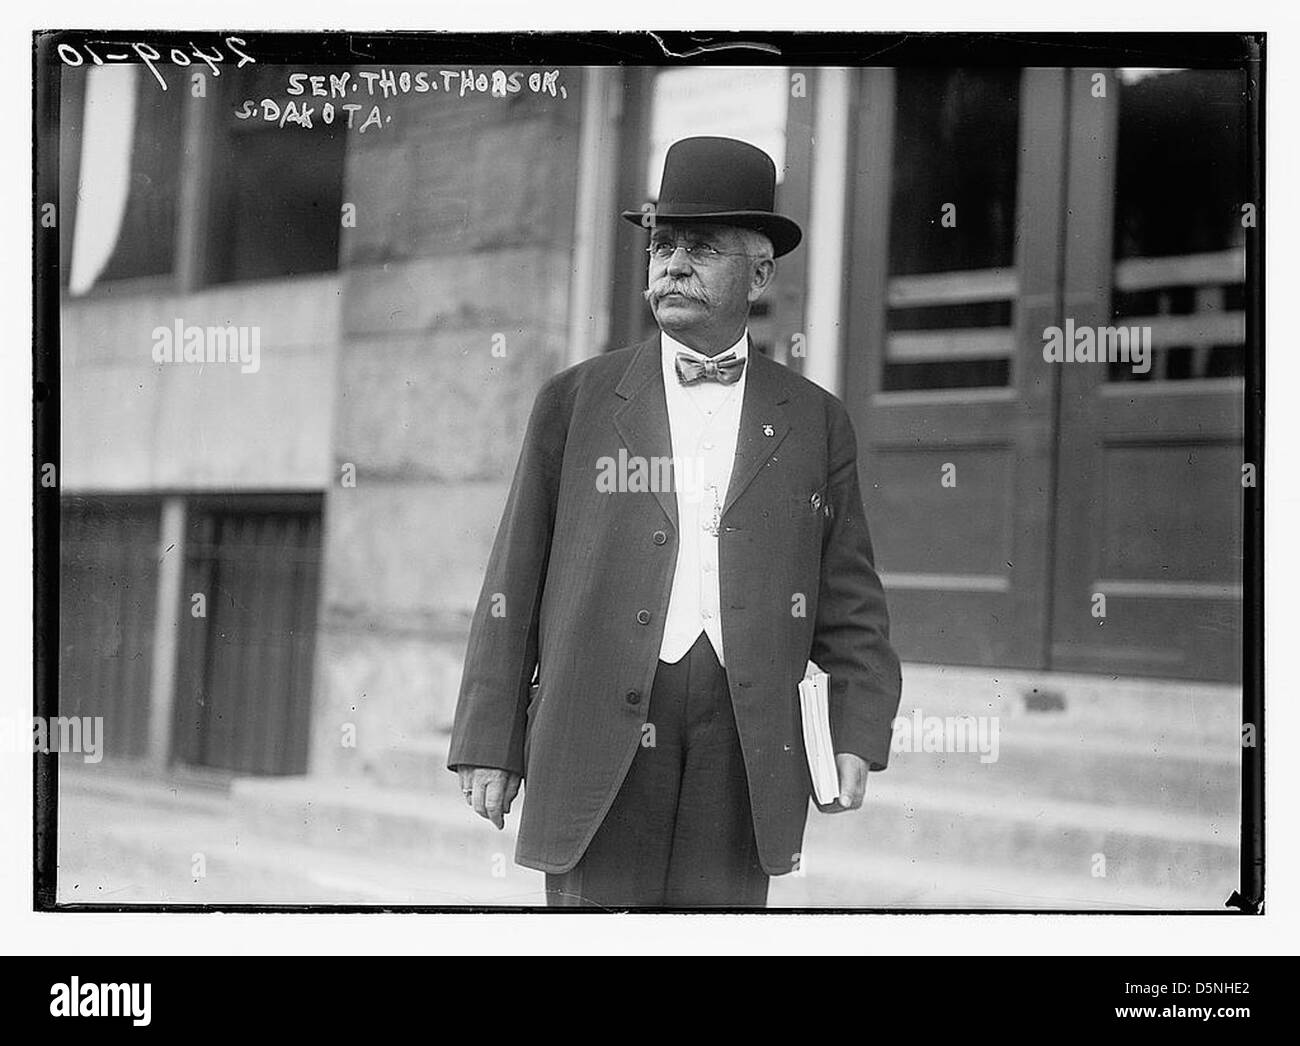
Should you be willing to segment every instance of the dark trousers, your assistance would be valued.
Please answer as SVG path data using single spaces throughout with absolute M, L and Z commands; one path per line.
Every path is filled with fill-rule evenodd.
M 725 672 L 703 632 L 689 652 L 677 664 L 658 663 L 648 710 L 648 727 L 620 791 L 583 857 L 570 872 L 546 875 L 548 907 L 763 907 L 766 903 L 769 879 L 758 861 L 746 773 Z

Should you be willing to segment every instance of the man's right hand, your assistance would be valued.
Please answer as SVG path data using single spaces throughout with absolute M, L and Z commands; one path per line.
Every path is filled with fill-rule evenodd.
M 461 790 L 468 804 L 482 817 L 491 821 L 499 831 L 504 828 L 504 820 L 519 790 L 522 778 L 519 774 L 495 768 L 459 766 L 458 773 Z

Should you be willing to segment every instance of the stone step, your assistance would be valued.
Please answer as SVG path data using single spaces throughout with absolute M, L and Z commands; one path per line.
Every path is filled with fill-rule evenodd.
M 996 760 L 976 750 L 952 751 L 895 750 L 882 781 L 908 788 L 940 787 L 993 796 L 1017 795 L 1026 798 L 1061 799 L 1115 806 L 1147 806 L 1176 813 L 1198 813 L 1224 818 L 1239 810 L 1241 751 L 1233 736 L 1212 746 L 1155 739 L 1138 740 L 1085 734 L 1076 729 L 1012 721 L 999 727 Z
M 385 749 L 367 768 L 372 779 L 383 787 L 421 791 L 445 791 L 448 782 L 456 782 L 456 776 L 446 769 L 446 761 L 450 739 L 448 734 L 430 734 L 406 739 L 403 743 Z
M 895 764 L 909 774 L 957 781 L 953 775 L 972 774 L 967 785 L 1102 802 L 1145 802 L 1156 796 L 1159 804 L 1212 810 L 1235 809 L 1240 753 L 1241 689 L 1232 685 L 1019 670 L 907 663 L 903 667 L 903 696 L 898 716 L 910 722 L 915 711 L 926 717 L 996 717 L 999 726 L 999 763 L 973 766 L 967 753 L 928 753 L 914 749 L 897 753 Z M 438 790 L 443 774 L 449 738 L 444 733 L 412 737 L 373 758 L 367 769 L 375 781 L 390 787 Z
M 1179 890 L 1133 886 L 1112 879 L 1035 873 L 1014 866 L 990 867 L 911 859 L 874 856 L 855 865 L 822 860 L 814 849 L 807 853 L 804 871 L 772 879 L 768 901 L 769 908 L 875 908 L 911 910 L 1154 911 L 1219 911 L 1228 894 L 1207 889 Z
M 497 832 L 467 811 L 458 794 L 394 792 L 369 785 L 323 784 L 308 778 L 235 780 L 223 804 L 151 783 L 81 773 L 61 790 L 60 899 L 152 903 L 428 904 L 537 905 L 544 902 L 541 875 L 513 864 L 513 831 Z M 937 820 L 912 798 L 903 830 L 898 829 L 897 799 L 876 789 L 875 804 L 854 814 L 811 816 L 800 873 L 773 880 L 771 907 L 986 908 L 1052 910 L 1219 910 L 1237 879 L 1227 846 L 1206 859 L 1202 825 L 1160 817 L 1146 824 L 1134 811 L 1106 812 L 1091 808 L 999 810 L 991 823 L 949 796 L 939 816 L 957 817 L 954 847 L 933 834 Z M 1025 819 L 1058 843 L 1055 860 L 1042 861 L 1042 844 L 1015 834 Z M 1090 847 L 1108 847 L 1105 877 L 1095 876 Z M 194 853 L 203 853 L 208 875 L 195 882 L 190 872 Z M 1179 856 L 1189 852 L 1203 863 L 1186 872 Z M 987 846 L 971 846 L 982 835 Z
M 928 715 L 997 715 L 1005 726 L 1022 722 L 1091 738 L 1212 748 L 1240 742 L 1242 697 L 1240 686 L 1172 680 L 909 663 L 903 665 L 903 693 L 898 714 L 908 717 L 915 708 Z
M 1232 736 L 1213 745 L 1195 745 L 1158 738 L 1137 740 L 1089 733 L 1077 724 L 1055 726 L 1013 719 L 999 726 L 996 761 L 991 751 L 895 751 L 884 777 L 873 775 L 872 781 L 884 781 L 910 789 L 936 787 L 999 797 L 1014 796 L 1090 802 L 1113 806 L 1148 806 L 1173 813 L 1193 813 L 1224 820 L 1240 808 L 1240 750 Z M 383 752 L 370 767 L 374 781 L 386 788 L 440 791 L 456 779 L 445 767 L 448 739 L 444 734 L 412 738 Z
M 1238 821 L 1148 807 L 1118 806 L 1049 798 L 983 794 L 961 789 L 918 788 L 874 776 L 867 803 L 861 811 L 836 815 L 810 814 L 803 862 L 821 863 L 851 883 L 858 868 L 873 866 L 878 858 L 944 867 L 1014 869 L 1028 877 L 1059 877 L 1063 882 L 1090 881 L 1103 873 L 1113 891 L 1161 891 L 1170 896 L 1225 897 L 1237 880 Z M 320 783 L 307 779 L 237 781 L 232 792 L 250 829 L 273 835 L 290 835 L 306 843 L 401 851 L 431 862 L 480 874 L 512 859 L 514 815 L 500 834 L 471 814 L 456 791 L 454 777 L 449 773 L 441 791 L 415 792 L 357 783 Z
M 361 780 L 324 782 L 311 778 L 244 778 L 233 781 L 231 795 L 241 823 L 259 834 L 293 840 L 312 847 L 330 847 L 356 852 L 390 852 L 435 868 L 453 869 L 473 875 L 491 875 L 513 864 L 517 809 L 501 832 L 474 814 L 457 790 L 455 777 L 444 770 L 447 780 L 440 791 L 385 788 Z
M 817 862 L 819 853 L 838 868 L 848 868 L 880 857 L 970 868 L 1016 869 L 1032 876 L 1057 876 L 1082 881 L 1103 870 L 1114 887 L 1136 891 L 1152 889 L 1180 896 L 1192 894 L 1226 897 L 1238 880 L 1239 822 L 1192 813 L 1036 797 L 974 793 L 966 789 L 911 788 L 904 782 L 886 782 L 887 774 L 872 778 L 868 799 L 860 811 L 834 815 L 812 814 L 805 834 L 804 861 Z
M 70 805 L 64 824 L 77 845 L 66 847 L 60 863 L 60 900 L 65 903 L 162 904 L 230 904 L 541 907 L 545 904 L 543 876 L 511 864 L 499 873 L 473 874 L 396 857 L 390 852 L 372 851 L 358 855 L 326 847 L 300 845 L 225 825 L 163 824 L 156 819 L 117 823 L 103 796 L 91 796 Z M 1125 889 L 1105 880 L 1036 876 L 1012 869 L 982 869 L 920 861 L 875 858 L 852 869 L 830 865 L 812 857 L 802 873 L 773 879 L 768 908 L 995 909 L 1032 910 L 1166 910 L 1215 909 L 1217 898 Z M 202 852 L 206 865 L 203 878 L 192 876 L 193 853 Z
M 543 875 L 513 864 L 507 853 L 500 861 L 439 863 L 417 847 L 412 855 L 392 848 L 322 845 L 297 838 L 290 831 L 255 831 L 241 806 L 229 796 L 221 807 L 204 797 L 175 790 L 169 792 L 119 779 L 106 788 L 100 779 L 60 790 L 59 900 L 66 903 L 463 905 L 538 906 L 545 904 Z M 202 855 L 203 876 L 194 876 L 195 855 Z

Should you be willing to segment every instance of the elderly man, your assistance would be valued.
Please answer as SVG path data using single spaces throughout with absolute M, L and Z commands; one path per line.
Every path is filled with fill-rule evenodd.
M 448 760 L 473 810 L 500 828 L 525 781 L 516 861 L 546 873 L 548 904 L 608 907 L 753 907 L 765 905 L 770 877 L 797 868 L 811 791 L 797 688 L 810 658 L 829 674 L 830 725 L 841 794 L 824 812 L 855 810 L 863 801 L 868 771 L 885 768 L 901 682 L 859 490 L 854 432 L 843 404 L 817 386 L 750 349 L 747 314 L 774 279 L 775 259 L 798 246 L 802 234 L 795 222 L 774 212 L 775 167 L 764 151 L 734 139 L 702 137 L 680 140 L 669 149 L 656 208 L 623 214 L 649 229 L 647 297 L 661 332 L 647 342 L 590 359 L 553 377 L 538 393 L 474 618 Z

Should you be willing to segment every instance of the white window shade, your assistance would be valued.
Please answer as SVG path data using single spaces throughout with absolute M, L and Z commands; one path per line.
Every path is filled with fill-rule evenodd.
M 657 195 L 665 157 L 670 144 L 682 138 L 703 135 L 717 135 L 744 140 L 768 152 L 776 166 L 778 184 L 784 176 L 787 108 L 791 85 L 789 71 L 786 67 L 727 67 L 666 70 L 655 77 L 652 99 L 650 155 L 646 176 L 646 195 L 652 198 Z
M 137 82 L 135 68 L 130 66 L 103 66 L 87 69 L 83 135 L 69 286 L 71 295 L 83 294 L 93 286 L 107 263 L 117 242 L 126 208 L 130 184 L 130 166 L 134 132 Z

